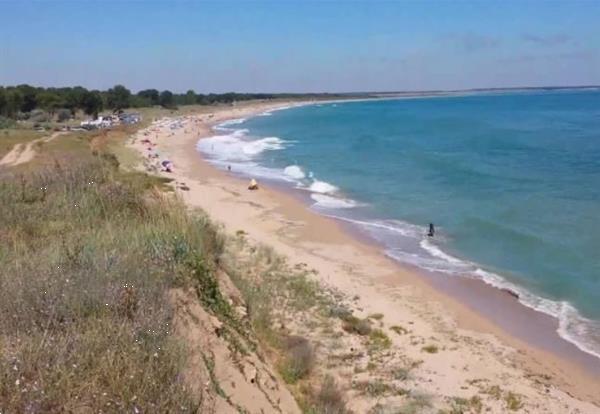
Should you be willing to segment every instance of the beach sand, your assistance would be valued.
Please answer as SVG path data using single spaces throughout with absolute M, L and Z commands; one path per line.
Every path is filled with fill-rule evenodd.
M 243 230 L 251 241 L 268 245 L 287 258 L 291 264 L 302 263 L 315 270 L 317 280 L 351 298 L 358 316 L 382 313 L 385 330 L 393 326 L 404 327 L 409 333 L 405 335 L 390 335 L 396 348 L 409 359 L 422 361 L 413 376 L 419 390 L 440 398 L 479 395 L 492 401 L 495 397 L 484 392 L 495 385 L 523 396 L 524 410 L 530 412 L 600 412 L 600 371 L 594 368 L 597 360 L 578 351 L 556 335 L 554 339 L 560 346 L 546 346 L 548 332 L 553 332 L 555 321 L 536 312 L 527 310 L 505 292 L 494 291 L 478 281 L 467 280 L 455 283 L 402 266 L 386 257 L 378 247 L 354 235 L 340 223 L 311 211 L 294 193 L 261 183 L 259 191 L 247 191 L 248 180 L 217 169 L 202 159 L 195 147 L 199 138 L 213 135 L 211 127 L 224 120 L 246 117 L 271 109 L 287 106 L 290 102 L 254 102 L 240 105 L 204 108 L 196 114 L 179 118 L 180 128 L 170 129 L 169 119 L 138 132 L 130 144 L 143 156 L 145 169 L 173 179 L 174 188 L 188 206 L 202 208 L 229 233 Z M 532 329 L 532 340 L 523 340 L 528 336 L 511 329 L 513 319 L 518 327 L 520 318 L 539 321 L 540 328 Z M 162 172 L 155 166 L 164 158 L 173 162 L 173 172 Z M 437 352 L 431 354 L 422 350 L 428 345 L 435 345 Z M 158 150 L 161 158 L 151 159 L 147 156 Z M 487 307 L 489 312 L 476 311 Z M 504 412 L 499 407 L 492 412 Z M 534 333 L 538 329 L 545 333 Z

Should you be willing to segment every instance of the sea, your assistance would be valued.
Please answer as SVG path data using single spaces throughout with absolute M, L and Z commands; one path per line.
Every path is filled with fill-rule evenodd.
M 231 120 L 216 126 L 214 136 L 200 140 L 196 148 L 212 163 L 235 174 L 279 183 L 303 194 L 314 211 L 341 220 L 378 244 L 391 259 L 451 278 L 474 278 L 514 294 L 522 304 L 558 319 L 558 334 L 585 352 L 600 358 L 600 89 L 577 90 L 523 91 L 478 93 L 396 99 L 312 103 L 270 111 L 248 119 Z M 431 222 L 435 227 L 435 237 L 426 235 Z

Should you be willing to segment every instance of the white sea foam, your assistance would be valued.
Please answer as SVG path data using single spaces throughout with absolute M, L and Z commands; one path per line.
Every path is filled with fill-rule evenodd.
M 258 155 L 265 151 L 274 150 L 280 150 L 285 148 L 285 142 L 279 138 L 275 137 L 269 137 L 256 140 L 247 140 L 246 137 L 247 130 L 237 130 L 227 135 L 220 135 L 201 139 L 197 144 L 197 149 L 203 153 L 214 159 L 222 161 L 249 161 Z
M 359 205 L 356 201 L 349 199 L 334 197 L 324 194 L 314 193 L 310 196 L 315 202 L 313 205 L 313 207 L 328 209 L 345 209 L 354 208 Z
M 331 184 L 326 182 L 322 181 L 315 180 L 309 187 L 309 191 L 323 194 L 334 193 L 338 191 L 338 188 Z
M 306 176 L 302 168 L 296 165 L 291 165 L 284 168 L 284 174 L 285 174 L 290 177 L 295 179 L 300 180 L 304 179 Z

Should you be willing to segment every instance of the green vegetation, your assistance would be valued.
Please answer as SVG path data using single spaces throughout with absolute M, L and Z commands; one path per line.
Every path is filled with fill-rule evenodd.
M 401 326 L 395 325 L 394 325 L 390 327 L 390 331 L 391 330 L 396 333 L 396 334 L 401 335 L 408 333 L 409 331 L 405 328 Z
M 114 157 L 81 151 L 66 162 L 59 160 L 17 175 L 4 172 L 0 182 L 0 303 L 0 411 L 5 412 L 101 412 L 193 412 L 198 396 L 191 396 L 180 378 L 187 352 L 172 333 L 173 311 L 167 299 L 167 291 L 173 287 L 194 286 L 202 292 L 201 300 L 217 311 L 224 312 L 220 294 L 210 288 L 222 244 L 212 225 L 201 215 L 189 216 L 184 207 L 151 190 L 162 185 L 161 181 L 136 173 L 124 173 L 118 169 Z M 198 276 L 199 262 L 202 267 L 202 278 Z
M 303 412 L 307 414 L 350 414 L 351 412 L 346 407 L 342 391 L 339 388 L 333 377 L 329 376 L 326 376 L 321 384 L 320 388 L 317 393 L 310 390 L 305 391 L 308 396 L 302 403 Z
M 422 351 L 433 354 L 437 353 L 439 350 L 438 346 L 432 344 L 430 345 L 424 346 L 422 349 Z
M 61 116 L 65 118 L 69 112 L 72 116 L 79 110 L 95 117 L 105 108 L 116 112 L 128 108 L 140 108 L 156 106 L 160 105 L 165 108 L 173 108 L 186 105 L 198 105 L 230 104 L 235 102 L 260 99 L 326 99 L 350 97 L 349 95 L 323 94 L 272 94 L 250 93 L 197 94 L 192 90 L 179 94 L 167 90 L 160 92 L 155 89 L 146 89 L 134 94 L 123 85 L 117 85 L 105 91 L 89 90 L 80 86 L 56 88 L 44 88 L 21 84 L 23 85 L 0 87 L 0 116 L 15 119 L 27 118 L 35 109 L 44 110 L 52 118 L 61 108 L 68 111 Z
M 520 395 L 517 394 L 509 391 L 505 395 L 504 399 L 505 399 L 506 406 L 509 410 L 513 411 L 517 411 L 523 407 L 523 403 Z
M 395 395 L 397 396 L 404 395 L 408 392 L 401 388 L 396 387 L 383 381 L 379 379 L 368 381 L 359 381 L 354 384 L 354 388 L 358 390 L 360 393 L 368 395 L 369 397 L 376 398 L 381 397 L 385 395 Z
M 469 413 L 478 414 L 483 411 L 483 404 L 480 397 L 474 396 L 469 399 L 459 397 L 455 397 L 452 399 L 450 409 L 446 410 L 441 410 L 439 414 L 464 414 Z
M 0 157 L 2 157 L 12 149 L 16 144 L 25 143 L 44 136 L 44 134 L 38 132 L 30 129 L 14 129 L 4 129 L 0 130 Z
M 397 367 L 392 370 L 392 377 L 396 380 L 400 381 L 404 381 L 409 379 L 411 375 L 410 371 L 411 371 L 412 367 Z
M 518 394 L 511 391 L 504 391 L 501 387 L 497 385 L 493 385 L 482 391 L 485 394 L 489 395 L 495 399 L 499 400 L 503 399 L 506 405 L 507 410 L 516 411 L 522 408 L 523 406 L 522 396 Z
M 390 347 L 392 343 L 390 339 L 385 332 L 379 329 L 376 329 L 371 331 L 369 335 L 369 347 L 372 351 L 376 351 L 386 349 Z
M 343 319 L 342 329 L 347 332 L 357 334 L 362 336 L 366 336 L 370 334 L 372 330 L 371 324 L 368 319 L 361 319 L 356 317 L 351 314 Z
M 381 313 L 373 313 L 375 314 L 371 314 L 368 316 L 371 320 L 372 319 L 380 321 L 384 318 L 384 315 Z
M 311 344 L 305 338 L 297 336 L 291 336 L 284 339 L 285 358 L 280 367 L 280 371 L 286 383 L 293 384 L 306 377 L 310 372 L 314 363 L 315 358 Z

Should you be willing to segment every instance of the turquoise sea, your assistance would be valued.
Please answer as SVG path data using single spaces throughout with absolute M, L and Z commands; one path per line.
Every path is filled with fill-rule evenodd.
M 199 152 L 221 168 L 231 167 L 234 173 L 281 182 L 304 192 L 315 210 L 347 222 L 381 244 L 390 258 L 450 277 L 476 277 L 492 285 L 518 292 L 521 303 L 559 319 L 558 333 L 584 351 L 600 357 L 600 90 L 561 91 L 497 93 L 406 99 L 313 104 L 265 113 L 250 119 L 229 121 L 217 127 L 215 136 L 198 142 Z M 426 236 L 428 223 L 434 222 L 437 232 L 433 239 Z

